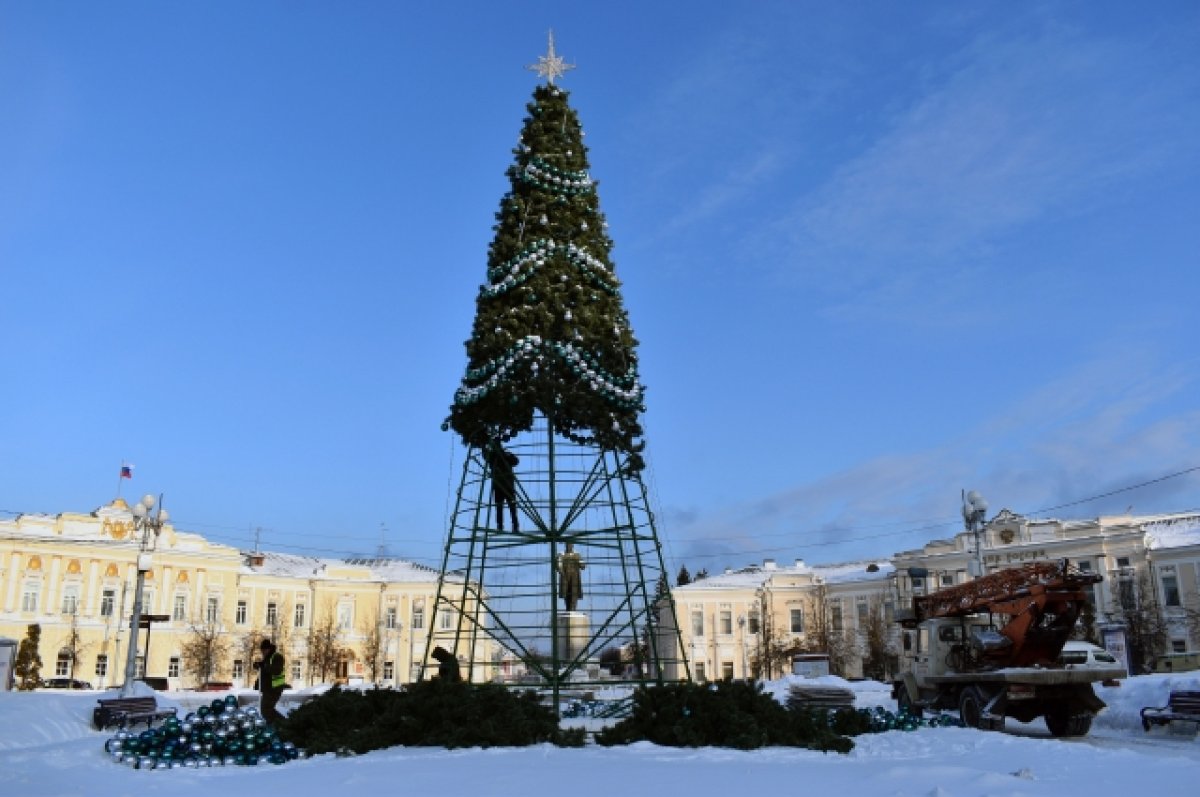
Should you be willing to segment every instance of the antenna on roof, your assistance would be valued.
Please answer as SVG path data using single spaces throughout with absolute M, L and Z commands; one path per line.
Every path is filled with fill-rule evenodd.
M 389 558 L 390 554 L 386 542 L 387 528 L 385 522 L 380 522 L 380 541 L 376 553 L 376 557 L 382 559 Z

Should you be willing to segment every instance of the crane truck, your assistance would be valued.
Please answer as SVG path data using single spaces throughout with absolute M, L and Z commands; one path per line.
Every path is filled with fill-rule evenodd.
M 1106 705 L 1094 692 L 1092 683 L 1126 678 L 1124 667 L 1087 668 L 1061 664 L 1058 658 L 1088 597 L 1085 588 L 1103 579 L 1099 574 L 1083 572 L 1065 561 L 1037 562 L 988 574 L 967 582 L 914 598 L 912 609 L 896 612 L 902 628 L 901 670 L 893 682 L 892 695 L 900 709 L 918 716 L 926 709 L 957 709 L 965 725 L 982 729 L 1003 729 L 1006 716 L 1025 723 L 1042 716 L 1053 736 L 1086 736 L 1095 716 Z

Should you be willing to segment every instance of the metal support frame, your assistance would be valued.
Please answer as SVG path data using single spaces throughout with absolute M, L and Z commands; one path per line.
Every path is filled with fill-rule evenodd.
M 691 679 L 672 596 L 659 586 L 670 584 L 643 481 L 623 454 L 580 443 L 559 434 L 548 419 L 540 415 L 531 430 L 504 445 L 521 459 L 515 470 L 515 491 L 521 529 L 499 530 L 492 495 L 492 476 L 483 450 L 469 448 L 451 517 L 420 677 L 431 667 L 429 652 L 440 645 L 458 656 L 464 680 L 546 689 L 557 707 L 564 691 L 582 687 Z M 558 564 L 563 547 L 570 542 L 584 559 L 583 596 L 571 616 L 560 605 Z M 598 665 L 601 653 L 616 647 L 623 650 L 630 663 L 621 676 L 602 674 Z M 505 677 L 504 664 L 515 664 L 524 674 Z M 446 610 L 453 621 L 443 628 Z

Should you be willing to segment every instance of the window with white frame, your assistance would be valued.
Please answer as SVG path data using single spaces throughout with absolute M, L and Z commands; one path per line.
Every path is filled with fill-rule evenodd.
M 213 624 L 217 623 L 219 619 L 219 598 L 216 596 L 208 596 L 206 607 L 206 622 Z
M 100 607 L 100 617 L 109 617 L 113 616 L 115 609 L 115 590 L 110 588 L 105 588 L 102 592 Z
M 340 630 L 348 630 L 352 627 L 353 619 L 353 605 L 349 603 L 340 603 L 337 609 L 337 625 Z
M 108 666 L 108 658 L 107 654 L 99 654 L 96 659 L 95 668 L 95 675 L 99 678 L 104 678 L 107 676 Z
M 858 627 L 863 630 L 867 627 L 869 620 L 869 607 L 866 599 L 861 597 L 856 600 L 856 611 Z
M 755 635 L 760 633 L 760 617 L 759 610 L 756 608 L 749 611 L 747 619 L 747 630 L 749 634 Z
M 804 613 L 802 608 L 794 608 L 789 611 L 790 627 L 791 633 L 804 633 Z
M 36 612 L 38 609 L 38 602 L 40 591 L 40 583 L 33 581 L 24 583 L 22 594 L 21 611 L 26 612 Z
M 305 626 L 306 618 L 306 604 L 302 603 L 296 603 L 294 610 L 294 628 L 302 628 Z
M 833 631 L 839 631 L 843 630 L 843 624 L 842 607 L 839 600 L 838 602 L 831 602 L 830 607 L 830 626 Z
M 78 610 L 80 587 L 76 584 L 64 585 L 62 600 L 62 614 L 67 615 L 75 615 Z
M 442 609 L 439 613 L 439 626 L 440 630 L 448 630 L 453 628 L 453 617 L 451 609 Z
M 722 609 L 719 614 L 719 633 L 723 635 L 732 635 L 732 612 L 728 609 Z
M 172 615 L 172 620 L 177 621 L 182 621 L 186 619 L 186 595 L 177 593 L 174 597 L 174 601 Z
M 394 679 L 394 662 L 390 661 L 385 661 L 383 665 L 383 680 L 390 681 Z
M 691 614 L 692 635 L 695 637 L 700 637 L 704 636 L 704 631 L 703 612 L 699 610 L 693 610 Z
M 180 657 L 176 656 L 172 656 L 169 660 L 168 667 L 168 677 L 173 678 L 178 678 L 180 675 Z
M 243 599 L 238 599 L 235 610 L 235 623 L 239 625 L 245 625 L 247 621 L 247 601 Z
M 291 665 L 291 680 L 298 683 L 301 679 L 302 672 L 301 663 L 297 661 L 293 661 Z
M 143 588 L 142 613 L 153 613 L 153 609 L 155 604 L 155 593 L 153 589 Z
M 696 681 L 702 682 L 706 680 L 705 663 L 703 662 L 695 662 Z
M 1160 572 L 1160 580 L 1162 587 L 1163 601 L 1163 605 L 1167 607 L 1177 607 L 1181 606 L 1180 592 L 1176 572 L 1174 566 L 1164 566 Z
M 417 630 L 421 630 L 424 626 L 425 610 L 423 604 L 418 603 L 413 606 L 412 613 L 412 629 Z
M 267 603 L 266 608 L 265 623 L 268 628 L 276 628 L 278 621 L 278 608 L 276 602 L 272 601 Z
M 58 677 L 65 677 L 70 675 L 71 667 L 71 653 L 70 649 L 62 648 L 57 655 L 55 665 L 55 675 Z
M 384 626 L 386 629 L 393 630 L 397 628 L 397 610 L 395 606 L 388 606 L 385 611 Z
M 235 680 L 243 678 L 245 674 L 244 660 L 240 659 L 234 659 L 232 665 L 232 676 Z

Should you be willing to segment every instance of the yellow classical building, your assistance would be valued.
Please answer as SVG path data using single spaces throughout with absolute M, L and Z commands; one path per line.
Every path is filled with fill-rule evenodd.
M 252 687 L 256 675 L 251 666 L 261 637 L 272 637 L 286 657 L 289 682 L 296 686 L 334 680 L 390 685 L 414 681 L 421 672 L 430 622 L 449 630 L 459 621 L 449 610 L 430 618 L 439 574 L 430 568 L 394 559 L 337 560 L 242 550 L 214 543 L 166 523 L 156 539 L 144 580 L 142 613 L 151 620 L 138 636 L 137 674 L 166 680 L 171 689 L 194 688 L 204 680 Z M 39 624 L 43 678 L 70 677 L 102 688 L 123 682 L 142 535 L 135 533 L 134 515 L 124 500 L 119 499 L 89 514 L 23 515 L 0 521 L 0 636 L 23 640 L 30 624 Z M 207 635 L 221 651 L 207 675 L 199 673 L 188 650 Z

